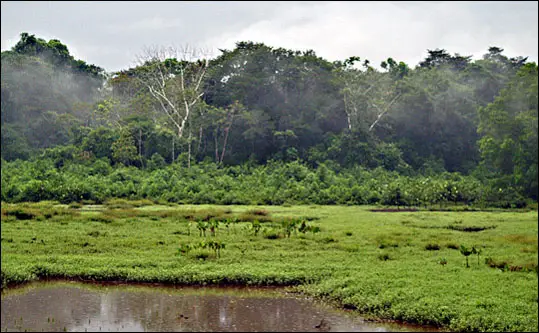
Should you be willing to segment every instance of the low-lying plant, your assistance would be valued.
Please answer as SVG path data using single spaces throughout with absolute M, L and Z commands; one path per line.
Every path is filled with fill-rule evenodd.
M 339 241 L 335 238 L 331 236 L 326 236 L 328 237 L 321 238 L 319 241 L 319 242 L 324 243 L 331 243 Z
M 270 229 L 268 230 L 264 230 L 263 235 L 264 233 L 264 238 L 269 239 L 277 239 L 282 238 L 282 236 L 279 232 L 279 231 L 274 229 Z
M 257 236 L 262 227 L 259 221 L 257 220 L 255 220 L 251 222 L 250 228 L 252 231 L 254 236 Z
M 469 268 L 468 256 L 472 254 L 472 250 L 469 249 L 463 245 L 461 245 L 459 250 L 462 255 L 465 256 L 466 260 L 466 267 Z
M 439 262 L 439 264 L 445 267 L 446 264 L 447 266 L 447 259 L 445 257 L 441 257 L 443 258 L 440 258 L 438 262 Z
M 270 215 L 268 211 L 263 209 L 252 209 L 254 210 L 249 210 L 245 213 L 248 214 L 259 216 L 266 216 Z
M 431 251 L 435 251 L 440 250 L 440 246 L 437 244 L 430 243 L 425 246 L 425 250 Z
M 399 244 L 394 242 L 383 242 L 378 245 L 379 250 L 380 249 L 382 249 L 391 247 L 395 248 L 399 247 Z
M 192 244 L 186 243 L 179 245 L 178 250 L 179 255 L 183 256 L 187 256 L 194 252 L 193 256 L 198 259 L 206 259 L 210 257 L 203 254 L 207 253 L 206 250 L 210 250 L 214 252 L 216 258 L 220 258 L 221 250 L 225 248 L 225 243 L 221 241 L 215 240 L 210 240 L 208 241 L 204 240 L 197 243 Z
M 201 237 L 205 237 L 206 235 L 206 231 L 208 227 L 208 223 L 202 221 L 198 221 L 200 222 L 197 222 L 197 228 L 199 231 L 199 236 Z
M 446 246 L 448 249 L 453 249 L 458 250 L 459 248 L 459 246 L 457 244 L 453 243 L 447 243 Z
M 118 198 L 115 198 L 107 200 L 104 203 L 105 206 L 112 209 L 121 208 L 131 208 L 147 206 L 154 205 L 154 201 L 148 199 L 130 200 L 122 199 Z
M 71 209 L 79 209 L 83 207 L 83 204 L 78 202 L 73 202 L 68 205 L 68 207 Z
M 261 223 L 270 222 L 274 220 L 271 216 L 267 215 L 259 215 L 251 213 L 245 212 L 247 213 L 243 213 L 238 216 L 238 220 L 242 222 L 254 222 L 255 220 Z
M 465 232 L 477 232 L 486 230 L 491 229 L 495 229 L 497 225 L 485 226 L 472 226 L 454 225 L 455 224 L 447 226 L 447 229 Z

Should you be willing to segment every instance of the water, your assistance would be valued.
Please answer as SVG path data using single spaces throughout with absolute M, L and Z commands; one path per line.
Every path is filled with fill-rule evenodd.
M 0 327 L 2 331 L 69 331 L 78 332 L 91 331 L 104 332 L 183 331 L 219 331 L 223 332 L 250 331 L 324 332 L 331 331 L 377 332 L 400 331 L 432 331 L 432 328 L 388 323 L 379 323 L 367 322 L 353 312 L 335 309 L 331 307 L 297 295 L 288 293 L 276 288 L 262 288 L 170 287 L 153 285 L 101 284 L 84 284 L 76 282 L 36 282 L 20 288 L 9 289 L 2 294 L 1 307 L 1 323 Z

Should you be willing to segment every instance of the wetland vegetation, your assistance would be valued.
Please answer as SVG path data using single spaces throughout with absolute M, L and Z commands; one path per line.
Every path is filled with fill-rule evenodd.
M 410 212 L 371 212 L 369 206 L 320 206 L 316 205 L 274 206 L 156 205 L 148 201 L 112 200 L 101 205 L 65 205 L 54 202 L 2 204 L 2 287 L 39 279 L 58 278 L 93 281 L 151 282 L 179 285 L 213 286 L 220 285 L 264 286 L 294 286 L 293 290 L 375 318 L 400 320 L 404 322 L 438 326 L 456 331 L 534 331 L 537 327 L 538 294 L 537 283 L 537 210 L 477 212 L 436 212 L 425 210 Z M 464 257 L 462 247 L 471 253 Z

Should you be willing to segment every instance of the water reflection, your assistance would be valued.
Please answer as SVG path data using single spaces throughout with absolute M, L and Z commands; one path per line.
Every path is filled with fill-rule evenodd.
M 223 332 L 250 331 L 309 331 L 313 332 L 328 331 L 427 331 L 425 328 L 391 324 L 369 323 L 350 313 L 339 311 L 307 299 L 293 296 L 277 289 L 265 290 L 242 288 L 179 288 L 156 286 L 137 286 L 117 285 L 91 286 L 70 282 L 40 282 L 21 289 L 11 290 L 2 295 L 1 320 L 1 331 L 113 331 L 128 331 L 132 332 L 155 331 L 219 331 Z

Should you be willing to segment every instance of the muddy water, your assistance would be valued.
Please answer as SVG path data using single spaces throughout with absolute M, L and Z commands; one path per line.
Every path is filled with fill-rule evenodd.
M 432 331 L 432 329 L 394 324 L 366 322 L 353 313 L 332 308 L 309 299 L 285 292 L 281 289 L 239 288 L 183 288 L 143 285 L 84 284 L 73 282 L 40 282 L 6 291 L 2 294 L 1 307 L 1 331 L 95 331 L 99 332 L 136 331 L 219 331 L 224 332 L 247 331 L 286 331 L 290 332 L 351 331 L 385 332 L 390 331 Z

